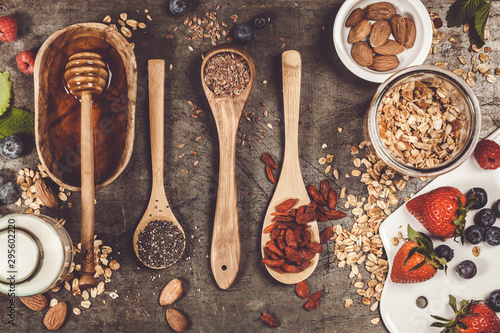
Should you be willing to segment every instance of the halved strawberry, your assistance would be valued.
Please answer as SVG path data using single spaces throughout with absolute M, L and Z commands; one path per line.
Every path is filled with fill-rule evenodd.
M 449 294 L 449 304 L 455 314 L 455 318 L 451 320 L 438 316 L 432 315 L 433 318 L 439 321 L 431 324 L 431 326 L 444 328 L 441 332 L 450 333 L 458 332 L 459 333 L 500 333 L 500 320 L 493 310 L 490 308 L 483 301 L 466 300 L 462 300 L 458 309 L 457 310 L 456 298 Z
M 407 202 L 406 207 L 411 214 L 433 235 L 441 239 L 445 239 L 453 237 L 460 237 L 463 244 L 464 238 L 463 234 L 465 223 L 465 217 L 469 209 L 475 203 L 476 199 L 472 194 L 469 199 L 455 187 L 446 186 L 440 187 L 429 192 L 418 196 Z
M 24 73 L 27 74 L 33 74 L 34 72 L 35 56 L 33 52 L 29 51 L 24 51 L 20 53 L 19 54 L 16 58 L 18 68 Z
M 395 255 L 391 273 L 391 280 L 396 283 L 413 283 L 422 282 L 430 279 L 436 274 L 438 269 L 444 269 L 446 272 L 447 264 L 446 259 L 437 257 L 433 249 L 433 243 L 429 237 L 413 229 L 408 224 L 408 238 L 410 239 L 405 242 Z
M 0 17 L 0 40 L 4 42 L 10 42 L 14 40 L 16 38 L 17 34 L 17 25 L 15 19 L 11 16 L 2 16 L 4 17 Z

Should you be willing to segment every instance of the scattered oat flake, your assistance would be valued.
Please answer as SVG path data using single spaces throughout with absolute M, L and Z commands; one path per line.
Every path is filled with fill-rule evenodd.
M 338 127 L 338 132 L 340 132 L 341 133 L 343 129 L 340 127 Z
M 273 127 L 271 123 L 267 123 L 267 127 L 271 129 L 273 129 Z
M 324 165 L 326 162 L 326 158 L 325 157 L 321 157 L 318 162 L 319 162 L 320 165 Z
M 324 149 L 328 147 L 329 146 L 325 143 L 322 144 L 322 149 Z
M 188 48 L 190 51 L 194 51 L 193 47 L 189 45 Z
M 194 162 L 193 165 L 194 166 L 196 167 L 199 163 L 198 159 L 197 161 Z
M 77 308 L 73 308 L 73 313 L 78 316 L 81 314 L 81 309 Z
M 353 304 L 353 300 L 351 299 L 347 299 L 346 298 L 345 303 L 344 307 L 346 308 L 348 308 Z
M 325 170 L 325 174 L 328 174 L 331 170 L 331 165 L 328 165 Z
M 370 320 L 371 324 L 376 325 L 378 325 L 380 321 L 380 318 L 376 317 L 378 318 L 374 318 Z

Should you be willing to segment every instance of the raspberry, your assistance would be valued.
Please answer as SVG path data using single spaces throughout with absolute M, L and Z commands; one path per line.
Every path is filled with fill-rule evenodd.
M 34 53 L 30 51 L 24 51 L 20 53 L 19 54 L 16 58 L 18 68 L 24 73 L 27 74 L 33 74 L 34 71 L 35 57 Z
M 497 169 L 500 165 L 500 145 L 493 141 L 486 139 L 480 142 L 479 142 L 474 151 L 474 156 L 476 160 L 480 167 L 486 170 L 492 170 Z
M 4 17 L 0 17 L 0 40 L 4 42 L 9 42 L 13 41 L 16 37 L 17 33 L 17 26 L 16 22 L 14 18 L 10 16 L 2 16 Z

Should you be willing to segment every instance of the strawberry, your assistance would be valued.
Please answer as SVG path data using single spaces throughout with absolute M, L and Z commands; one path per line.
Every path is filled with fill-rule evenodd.
M 455 296 L 449 295 L 449 304 L 455 313 L 455 317 L 452 321 L 442 317 L 432 315 L 433 318 L 440 321 L 430 324 L 434 327 L 441 327 L 444 329 L 440 332 L 451 333 L 500 333 L 500 320 L 493 310 L 487 306 L 484 302 L 471 300 L 462 300 L 458 309 L 457 309 Z
M 10 16 L 2 16 L 4 17 L 0 17 L 0 40 L 4 42 L 9 42 L 13 41 L 16 37 L 17 33 L 17 26 L 16 22 L 14 18 Z
M 421 233 L 414 230 L 408 224 L 408 238 L 410 239 L 405 242 L 395 255 L 391 273 L 391 280 L 396 283 L 413 283 L 422 282 L 430 279 L 436 274 L 438 269 L 442 269 L 446 270 L 447 259 L 437 257 L 434 252 L 433 248 L 433 244 L 429 237 Z
M 18 68 L 24 73 L 27 74 L 33 74 L 34 72 L 35 56 L 32 51 L 24 51 L 20 53 L 19 54 L 16 58 Z
M 474 156 L 477 162 L 482 169 L 488 170 L 492 170 L 497 169 L 500 165 L 500 145 L 493 141 L 485 139 L 478 143 L 474 151 Z
M 453 237 L 460 237 L 463 244 L 464 240 L 463 234 L 465 223 L 465 217 L 470 207 L 474 204 L 476 200 L 475 196 L 470 195 L 469 199 L 457 189 L 449 186 L 445 186 L 433 190 L 427 193 L 418 196 L 407 202 L 406 206 L 409 212 L 433 235 L 444 240 Z

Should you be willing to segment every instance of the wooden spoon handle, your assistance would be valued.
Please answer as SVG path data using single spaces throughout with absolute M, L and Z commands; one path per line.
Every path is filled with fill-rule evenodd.
M 217 198 L 213 232 L 211 247 L 211 266 L 216 282 L 221 289 L 228 289 L 235 279 L 239 268 L 240 256 L 240 245 L 238 215 L 237 204 L 237 192 L 235 176 L 235 159 L 236 139 L 239 117 L 235 116 L 238 112 L 237 108 L 233 103 L 225 106 L 224 114 L 227 116 L 224 122 L 218 122 L 219 142 L 219 177 Z M 219 104 L 214 107 L 221 107 Z
M 151 145 L 152 162 L 153 178 L 153 196 L 157 197 L 165 194 L 164 187 L 163 171 L 164 165 L 164 93 L 165 71 L 165 61 L 161 59 L 153 59 L 148 61 L 148 68 L 149 102 L 150 131 Z M 154 191 L 157 191 L 156 196 Z
M 82 265 L 80 275 L 79 284 L 81 288 L 95 287 L 97 282 L 94 276 L 95 272 L 94 255 L 94 154 L 92 100 L 92 95 L 84 92 L 81 96 L 81 192 L 82 208 L 81 213 L 82 217 L 81 224 L 81 243 Z
M 282 170 L 280 177 L 290 175 L 301 175 L 299 159 L 298 140 L 299 115 L 300 101 L 301 69 L 301 57 L 299 52 L 291 50 L 282 53 L 282 71 L 283 89 L 284 111 L 285 135 L 285 149 L 284 160 Z

